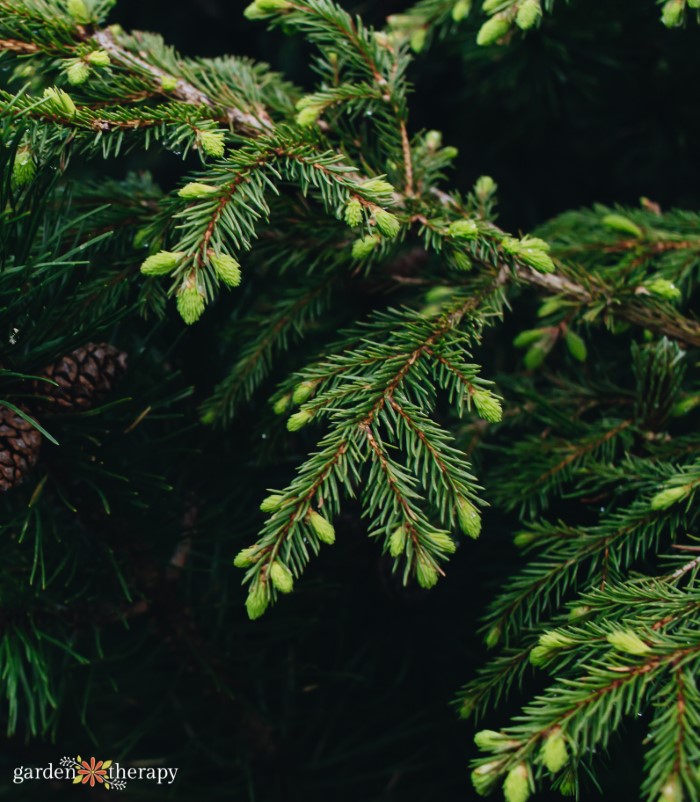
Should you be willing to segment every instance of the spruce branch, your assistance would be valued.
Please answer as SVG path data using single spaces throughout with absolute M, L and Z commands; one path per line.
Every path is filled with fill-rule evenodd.
M 533 766 L 537 776 L 543 776 L 547 768 L 546 738 L 553 732 L 563 732 L 567 745 L 564 763 L 559 762 L 555 771 L 561 770 L 570 759 L 574 768 L 579 761 L 587 759 L 594 749 L 606 747 L 612 735 L 620 726 L 623 716 L 637 713 L 654 685 L 679 661 L 693 666 L 697 661 L 698 644 L 682 645 L 670 636 L 666 642 L 657 644 L 651 653 L 641 659 L 610 647 L 605 662 L 598 665 L 585 665 L 576 679 L 565 682 L 556 681 L 541 695 L 525 708 L 519 722 L 503 730 L 502 735 L 507 747 L 474 762 L 476 782 L 485 779 L 492 785 L 516 766 L 524 763 Z M 600 726 L 592 727 L 591 721 L 597 721 Z
M 341 490 L 353 498 L 364 465 L 369 464 L 369 476 L 362 492 L 363 507 L 372 519 L 372 533 L 384 536 L 395 557 L 405 550 L 404 581 L 414 572 L 421 585 L 432 586 L 441 571 L 436 561 L 455 549 L 445 531 L 435 528 L 418 505 L 425 501 L 416 488 L 430 486 L 429 492 L 441 520 L 449 526 L 454 523 L 457 508 L 466 504 L 476 517 L 478 498 L 470 469 L 457 450 L 442 450 L 438 458 L 437 447 L 449 446 L 448 436 L 426 417 L 434 402 L 418 389 L 417 382 L 429 379 L 433 353 L 467 320 L 468 332 L 461 335 L 464 344 L 478 336 L 481 324 L 474 314 L 477 309 L 497 313 L 501 301 L 501 276 L 483 286 L 479 295 L 455 300 L 436 321 L 405 312 L 382 316 L 370 323 L 371 341 L 365 331 L 350 335 L 354 350 L 343 344 L 341 352 L 326 359 L 315 368 L 301 371 L 287 392 L 302 400 L 300 411 L 290 416 L 288 426 L 293 431 L 317 419 L 328 418 L 331 428 L 309 460 L 302 465 L 295 480 L 269 503 L 272 514 L 264 526 L 257 544 L 245 550 L 238 563 L 249 568 L 246 579 L 252 582 L 249 598 L 264 599 L 266 605 L 275 595 L 265 577 L 278 556 L 298 577 L 309 559 L 306 542 L 317 552 L 320 544 L 309 521 L 320 512 L 332 518 L 339 510 Z M 407 461 L 405 467 L 388 454 L 386 441 L 405 450 Z M 390 544 L 389 539 L 397 530 L 402 532 L 402 549 Z M 472 365 L 472 394 L 481 384 Z M 439 485 L 429 480 L 438 474 L 441 478 Z M 460 387 L 455 397 L 463 397 L 464 387 Z
M 211 109 L 219 116 L 223 113 L 223 118 L 227 120 L 233 129 L 251 135 L 255 135 L 270 129 L 272 125 L 269 115 L 263 107 L 256 108 L 254 113 L 238 107 L 227 107 L 222 109 L 219 101 L 177 74 L 174 88 L 168 91 L 171 96 L 185 103 L 199 108 L 203 106 Z M 108 53 L 115 64 L 152 78 L 155 85 L 162 91 L 163 85 L 173 74 L 151 63 L 139 53 L 135 53 L 118 43 L 112 31 L 106 29 L 93 34 L 92 39 Z M 147 41 L 143 44 L 151 44 Z

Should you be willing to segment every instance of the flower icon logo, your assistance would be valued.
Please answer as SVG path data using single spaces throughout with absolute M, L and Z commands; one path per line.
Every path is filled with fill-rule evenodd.
M 91 757 L 89 761 L 83 760 L 78 755 L 76 762 L 79 766 L 76 771 L 76 775 L 73 781 L 74 784 L 88 784 L 93 788 L 96 783 L 104 784 L 105 788 L 109 790 L 110 785 L 107 779 L 108 775 L 107 769 L 109 768 L 112 762 L 111 760 L 103 761 L 96 761 L 95 757 Z

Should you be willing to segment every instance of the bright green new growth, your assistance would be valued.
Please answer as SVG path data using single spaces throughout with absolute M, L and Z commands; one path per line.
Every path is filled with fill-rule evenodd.
M 497 15 L 484 22 L 478 33 L 477 40 L 477 44 L 481 46 L 488 46 L 496 43 L 504 37 L 508 32 L 510 28 L 510 22 L 505 16 Z
M 240 285 L 242 276 L 239 263 L 235 258 L 227 254 L 211 254 L 209 259 L 214 269 L 216 276 L 225 284 L 232 287 L 236 287 Z
M 159 276 L 169 274 L 175 270 L 180 262 L 184 258 L 184 253 L 180 252 L 159 251 L 159 252 L 148 257 L 144 261 L 141 265 L 140 269 L 142 273 L 148 276 Z
M 187 325 L 191 325 L 198 321 L 205 309 L 205 302 L 204 297 L 194 282 L 189 281 L 180 291 L 177 296 L 177 308 L 183 320 Z
M 362 206 L 360 202 L 357 198 L 352 198 L 346 207 L 344 214 L 344 219 L 351 228 L 356 228 L 361 224 L 363 219 Z
M 460 527 L 464 533 L 473 539 L 478 538 L 481 532 L 481 515 L 476 507 L 472 502 L 465 498 L 459 498 L 457 501 L 457 514 Z
M 461 239 L 473 239 L 477 237 L 479 232 L 478 226 L 476 222 L 472 220 L 459 220 L 452 223 L 449 227 L 447 232 L 449 236 Z
M 522 0 L 518 7 L 516 18 L 516 23 L 522 30 L 527 30 L 533 27 L 541 17 L 542 12 L 540 0 Z
M 254 564 L 258 560 L 261 555 L 256 547 L 251 547 L 249 548 L 242 549 L 234 559 L 233 563 L 236 568 L 247 568 Z
M 290 416 L 287 422 L 287 429 L 291 432 L 295 432 L 307 425 L 314 417 L 313 413 L 309 410 L 302 410 Z
M 163 92 L 171 92 L 175 91 L 178 85 L 178 80 L 176 77 L 168 75 L 164 75 L 160 77 L 160 85 Z
M 472 394 L 472 400 L 480 417 L 491 423 L 496 423 L 501 421 L 503 414 L 501 404 L 498 398 L 488 391 L 482 390 L 475 390 Z
M 683 296 L 680 290 L 671 280 L 660 277 L 646 283 L 645 288 L 651 293 L 669 301 L 674 301 L 679 299 Z
M 86 59 L 92 66 L 105 68 L 110 65 L 111 61 L 108 53 L 103 50 L 94 50 L 87 55 Z
M 71 18 L 78 23 L 84 24 L 90 22 L 91 17 L 86 4 L 83 0 L 67 0 L 66 9 Z
M 55 87 L 47 87 L 44 91 L 43 95 L 44 105 L 48 111 L 62 117 L 72 118 L 76 114 L 77 109 L 70 95 L 63 90 Z
M 418 559 L 416 567 L 416 578 L 418 583 L 422 588 L 429 589 L 433 587 L 438 581 L 439 576 L 437 569 L 433 563 L 421 556 Z
M 507 775 L 503 785 L 503 791 L 506 802 L 527 802 L 531 794 L 531 788 L 530 771 L 526 764 L 522 763 L 513 767 Z
M 301 382 L 295 386 L 292 395 L 292 400 L 294 404 L 300 405 L 307 401 L 314 394 L 317 384 L 317 382 L 310 380 Z
M 650 646 L 646 643 L 634 632 L 630 630 L 620 630 L 609 633 L 606 637 L 609 643 L 616 649 L 622 652 L 633 655 L 643 655 L 650 651 Z
M 559 772 L 568 762 L 569 756 L 564 735 L 560 727 L 556 727 L 550 734 L 546 736 L 541 752 L 542 760 L 547 769 L 553 774 Z
M 181 188 L 178 192 L 178 196 L 184 199 L 200 199 L 219 194 L 221 188 L 205 184 L 198 182 L 190 182 Z
M 225 149 L 225 135 L 223 132 L 205 131 L 199 132 L 199 143 L 202 150 L 206 155 L 216 158 L 220 158 L 224 155 Z M 171 86 L 171 90 L 175 87 Z
M 308 517 L 309 524 L 317 538 L 324 544 L 331 545 L 335 543 L 336 536 L 334 527 L 327 519 L 315 511 L 311 511 Z
M 84 83 L 87 79 L 90 73 L 90 68 L 84 61 L 78 60 L 69 65 L 66 71 L 66 74 L 68 81 L 71 85 L 78 86 Z
M 269 576 L 274 587 L 281 593 L 290 593 L 293 589 L 293 576 L 289 569 L 279 561 L 275 561 L 270 565 Z
M 33 156 L 29 148 L 20 148 L 17 152 L 13 161 L 11 179 L 13 188 L 18 189 L 30 183 L 36 174 L 36 167 Z
M 382 235 L 390 239 L 394 239 L 398 235 L 400 228 L 400 223 L 397 217 L 388 211 L 378 208 L 374 214 L 374 219 L 377 227 Z
M 260 618 L 265 613 L 270 601 L 269 591 L 264 583 L 257 581 L 250 586 L 249 592 L 245 603 L 247 612 L 250 619 L 253 620 Z
M 392 533 L 389 539 L 389 554 L 393 557 L 399 557 L 405 550 L 407 539 L 407 534 L 404 526 L 398 526 Z
M 664 510 L 681 501 L 687 497 L 691 491 L 692 487 L 685 485 L 670 487 L 660 491 L 651 498 L 650 506 L 652 510 Z
M 284 500 L 284 496 L 280 494 L 271 494 L 262 501 L 260 505 L 260 510 L 265 513 L 271 513 L 276 511 L 280 507 Z
M 360 240 L 354 241 L 352 249 L 352 255 L 354 259 L 361 260 L 366 258 L 372 254 L 378 246 L 380 242 L 380 238 L 375 235 L 367 235 Z
M 508 237 L 503 240 L 502 247 L 505 252 L 521 260 L 526 264 L 541 272 L 549 273 L 554 272 L 555 268 L 554 264 L 548 253 L 549 245 L 539 238 L 527 237 L 521 240 Z

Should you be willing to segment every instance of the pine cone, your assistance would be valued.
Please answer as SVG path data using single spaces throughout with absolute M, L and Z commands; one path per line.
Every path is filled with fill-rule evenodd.
M 106 343 L 89 343 L 58 359 L 54 364 L 40 371 L 39 375 L 52 379 L 58 386 L 35 380 L 33 384 L 34 392 L 40 397 L 36 404 L 37 409 L 48 412 L 73 411 L 87 410 L 98 404 L 107 396 L 126 369 L 127 354 Z
M 13 410 L 4 406 L 0 406 L 0 491 L 6 491 L 21 484 L 27 474 L 37 461 L 42 438 L 41 434 L 28 422 Z

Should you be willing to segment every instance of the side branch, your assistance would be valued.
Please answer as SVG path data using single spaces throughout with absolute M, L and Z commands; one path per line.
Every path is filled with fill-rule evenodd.
M 631 323 L 671 337 L 692 346 L 700 347 L 700 323 L 682 315 L 664 316 L 657 310 L 640 302 L 628 301 L 610 307 L 610 311 L 616 317 Z M 515 277 L 519 282 L 540 288 L 550 293 L 560 295 L 572 300 L 588 305 L 605 298 L 602 289 L 599 296 L 596 293 L 560 274 L 552 273 L 541 273 L 525 266 L 516 266 Z
M 120 46 L 108 30 L 96 31 L 91 38 L 103 49 L 107 51 L 114 63 L 130 68 L 135 68 L 140 72 L 148 74 L 160 85 L 163 78 L 168 75 L 165 71 L 149 63 L 144 57 L 135 54 Z M 227 119 L 232 126 L 244 129 L 247 134 L 252 135 L 260 134 L 272 130 L 272 122 L 264 110 L 260 109 L 258 114 L 254 115 L 229 106 L 225 111 Z M 177 99 L 194 106 L 205 106 L 211 108 L 218 108 L 219 104 L 207 94 L 183 79 L 178 77 L 176 88 L 171 92 Z

